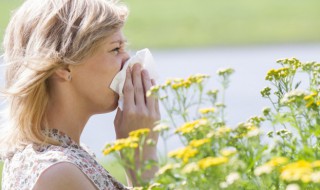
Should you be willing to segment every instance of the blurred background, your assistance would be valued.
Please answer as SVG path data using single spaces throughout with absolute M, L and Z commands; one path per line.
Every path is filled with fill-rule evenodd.
M 234 0 L 230 1 L 214 0 L 203 0 L 199 1 L 191 0 L 123 0 L 130 10 L 128 21 L 124 29 L 125 34 L 129 42 L 129 48 L 132 55 L 137 50 L 143 48 L 149 48 L 153 54 L 161 77 L 157 83 L 161 83 L 168 78 L 185 77 L 197 73 L 209 74 L 213 78 L 209 88 L 217 88 L 218 84 L 215 77 L 216 69 L 223 67 L 232 67 L 237 71 L 231 78 L 231 85 L 227 92 L 226 100 L 228 108 L 227 113 L 229 125 L 233 126 L 253 115 L 259 115 L 263 107 L 270 104 L 260 97 L 260 91 L 267 83 L 263 80 L 268 69 L 278 66 L 274 63 L 278 58 L 295 57 L 304 61 L 319 61 L 320 49 L 320 0 Z M 104 164 L 107 169 L 121 181 L 125 181 L 123 173 L 116 164 L 109 164 L 113 161 L 106 159 L 101 153 L 104 143 L 114 141 L 113 123 L 114 113 L 94 116 L 90 119 L 81 140 L 94 150 L 99 160 Z M 5 29 L 13 10 L 21 4 L 23 0 L 0 0 L 0 39 L 2 40 Z M 171 148 L 175 148 L 180 145 L 172 139 Z M 161 142 L 158 148 L 161 152 Z

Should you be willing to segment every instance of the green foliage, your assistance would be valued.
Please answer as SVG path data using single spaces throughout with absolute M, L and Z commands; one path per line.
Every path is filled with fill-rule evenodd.
M 320 1 L 316 0 L 309 0 L 305 1 L 297 0 L 261 0 L 263 1 L 247 0 L 221 1 L 217 0 L 203 0 L 199 1 L 189 0 L 140 0 L 136 1 L 128 0 L 123 0 L 130 8 L 130 14 L 128 22 L 125 28 L 125 33 L 130 42 L 132 48 L 154 47 L 158 48 L 179 47 L 209 46 L 214 45 L 246 44 L 267 43 L 308 42 L 320 41 L 319 33 L 320 31 L 320 24 L 318 21 L 320 17 L 320 13 L 317 8 L 320 7 Z M 4 0 L 0 2 L 0 39 L 1 39 L 11 11 L 20 4 L 22 0 Z
M 300 0 L 261 0 L 263 1 L 247 0 L 221 1 L 217 0 L 203 0 L 199 1 L 189 0 L 163 0 L 159 1 L 151 0 L 141 0 L 137 1 L 125 0 L 131 10 L 128 22 L 125 28 L 125 32 L 133 47 L 156 47 L 160 48 L 173 47 L 183 47 L 238 44 L 275 43 L 298 42 L 310 42 L 319 41 L 320 24 L 318 20 L 320 17 L 320 13 L 317 8 L 320 6 L 320 2 L 316 0 L 298 1 Z
M 9 0 L 11 1 L 6 0 L 2 0 L 1 2 L 0 0 L 0 42 L 2 42 L 4 32 L 7 25 L 11 16 L 11 12 L 23 2 L 23 0 Z M 0 51 L 2 50 L 1 48 Z
M 105 169 L 116 179 L 120 182 L 124 184 L 126 184 L 127 183 L 124 169 L 123 168 L 119 162 L 113 158 L 111 159 L 106 159 L 100 160 L 100 162 L 98 163 L 102 164 Z
M 320 189 L 320 183 L 320 129 L 320 87 L 320 63 L 312 62 L 304 63 L 294 58 L 276 61 L 281 67 L 277 69 L 272 69 L 267 73 L 266 80 L 270 82 L 270 86 L 265 88 L 261 92 L 262 96 L 270 100 L 272 108 L 264 108 L 261 115 L 252 117 L 236 126 L 229 126 L 224 118 L 226 106 L 224 102 L 225 93 L 230 83 L 230 77 L 234 71 L 232 68 L 222 69 L 217 72 L 222 88 L 206 91 L 205 84 L 210 77 L 206 75 L 193 75 L 184 80 L 179 78 L 168 80 L 162 85 L 154 86 L 148 91 L 147 96 L 157 96 L 168 113 L 168 120 L 164 120 L 154 128 L 166 142 L 171 136 L 178 136 L 182 143 L 183 147 L 165 154 L 157 165 L 160 169 L 150 183 L 141 183 L 142 187 L 136 189 L 155 189 L 159 190 L 166 189 L 241 189 L 245 190 L 260 189 L 286 190 L 291 189 Z M 261 126 L 266 124 L 271 131 L 266 134 Z M 300 75 L 306 76 L 302 81 Z

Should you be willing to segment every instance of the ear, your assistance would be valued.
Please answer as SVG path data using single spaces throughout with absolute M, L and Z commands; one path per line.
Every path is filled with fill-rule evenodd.
M 71 72 L 68 66 L 64 67 L 62 67 L 57 69 L 55 72 L 55 78 L 58 78 L 59 80 L 66 81 L 70 81 L 71 79 Z

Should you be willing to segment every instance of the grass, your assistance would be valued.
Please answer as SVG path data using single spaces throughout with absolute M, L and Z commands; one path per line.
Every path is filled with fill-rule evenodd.
M 263 43 L 287 43 L 320 42 L 320 21 L 319 23 L 320 13 L 317 8 L 320 7 L 320 1 L 316 0 L 263 0 L 259 1 L 253 0 L 236 0 L 230 1 L 208 0 L 195 1 L 193 0 L 163 0 L 159 1 L 153 0 L 141 0 L 137 1 L 127 0 L 123 0 L 129 7 L 131 12 L 125 29 L 125 33 L 133 48 L 150 47 L 159 48 L 163 48 L 199 46 L 252 44 Z M 2 40 L 3 29 L 7 22 L 9 10 L 18 5 L 22 0 L 0 1 L 0 37 Z
M 12 10 L 13 10 L 21 4 L 22 0 L 9 0 L 11 1 L 5 0 L 1 0 L 0 3 L 0 41 L 2 41 L 4 32 L 5 32 L 5 29 L 9 21 L 11 14 Z
M 109 160 L 104 159 L 106 160 L 101 160 L 100 162 L 103 166 L 105 168 L 109 171 L 110 174 L 120 182 L 124 184 L 127 184 L 124 170 L 120 164 L 117 161 L 108 159 Z M 2 178 L 2 174 L 3 164 L 4 163 L 0 162 L 0 189 L 3 189 L 1 188 Z
M 316 0 L 308 0 L 304 1 L 296 0 L 236 0 L 230 1 L 208 0 L 195 1 L 193 0 L 163 0 L 159 1 L 141 0 L 139 2 L 126 0 L 132 13 L 129 17 L 125 32 L 134 46 L 169 47 L 202 46 L 218 45 L 241 44 L 272 43 L 303 42 L 309 42 L 320 41 L 320 22 L 318 22 L 320 15 L 318 8 L 320 5 L 320 1 Z

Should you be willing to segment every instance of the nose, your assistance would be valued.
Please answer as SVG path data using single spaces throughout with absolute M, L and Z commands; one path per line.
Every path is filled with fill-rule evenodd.
M 121 70 L 128 59 L 129 61 L 130 56 L 128 52 L 126 50 L 124 53 L 123 51 L 123 56 L 121 66 Z

